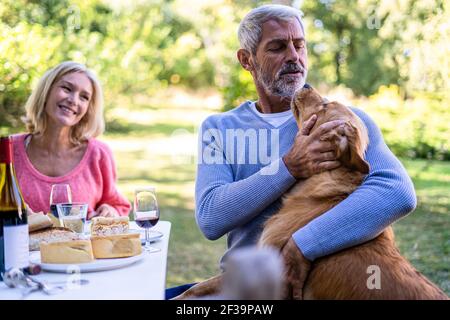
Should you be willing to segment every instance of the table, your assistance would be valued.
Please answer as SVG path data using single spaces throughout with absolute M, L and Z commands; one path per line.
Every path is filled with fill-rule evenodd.
M 152 246 L 160 248 L 161 251 L 153 253 L 144 252 L 145 256 L 143 259 L 131 265 L 119 269 L 104 271 L 85 273 L 81 273 L 80 278 L 89 280 L 89 283 L 66 291 L 57 295 L 47 295 L 42 292 L 36 292 L 29 295 L 26 299 L 73 300 L 79 300 L 84 299 L 88 300 L 105 299 L 109 300 L 124 299 L 143 299 L 160 300 L 165 298 L 165 290 L 167 257 L 171 223 L 167 221 L 160 221 L 156 226 L 150 229 L 159 231 L 163 233 L 163 237 L 158 241 L 152 243 Z M 43 271 L 40 275 L 32 276 L 37 279 L 52 282 L 67 281 L 72 275 L 60 273 L 52 273 Z M 13 289 L 9 288 L 2 282 L 0 282 L 0 300 L 21 299 L 21 289 Z M 130 228 L 138 228 L 134 222 L 130 222 Z

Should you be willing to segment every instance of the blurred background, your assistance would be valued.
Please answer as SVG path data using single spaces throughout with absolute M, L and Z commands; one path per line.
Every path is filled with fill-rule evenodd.
M 195 158 L 197 128 L 206 116 L 236 107 L 242 101 L 256 98 L 251 76 L 240 67 L 235 56 L 238 45 L 236 32 L 239 22 L 250 9 L 259 5 L 272 2 L 290 5 L 303 10 L 309 54 L 309 82 L 327 97 L 361 108 L 375 119 L 391 149 L 403 162 L 414 182 L 418 198 L 418 207 L 415 212 L 394 225 L 399 249 L 415 266 L 450 294 L 450 115 L 447 111 L 450 92 L 450 2 L 434 0 L 378 0 L 230 1 L 224 0 L 192 1 L 46 0 L 40 1 L 2 0 L 0 6 L 0 135 L 24 131 L 20 118 L 24 113 L 23 105 L 39 77 L 49 68 L 65 60 L 83 62 L 98 73 L 105 91 L 107 131 L 100 139 L 108 143 L 114 151 L 119 173 L 119 188 L 131 202 L 133 190 L 136 186 L 151 184 L 156 186 L 161 204 L 161 219 L 172 221 L 167 280 L 167 287 L 202 280 L 218 273 L 218 261 L 226 246 L 224 238 L 214 242 L 204 239 L 195 224 L 194 209 Z

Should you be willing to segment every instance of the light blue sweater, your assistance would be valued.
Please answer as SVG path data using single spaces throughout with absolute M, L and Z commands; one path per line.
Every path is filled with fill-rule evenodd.
M 208 239 L 215 240 L 226 234 L 228 249 L 221 261 L 235 248 L 256 244 L 260 235 L 264 221 L 280 209 L 282 195 L 297 181 L 288 171 L 281 157 L 287 153 L 292 145 L 298 130 L 294 117 L 276 129 L 255 114 L 249 107 L 249 101 L 240 106 L 227 112 L 210 116 L 203 122 L 199 134 L 199 160 L 196 183 L 196 220 L 201 230 Z M 361 186 L 346 199 L 293 234 L 294 240 L 306 258 L 312 261 L 318 258 L 364 242 L 374 238 L 386 227 L 413 210 L 416 205 L 416 197 L 413 184 L 402 165 L 385 144 L 379 129 L 370 117 L 361 110 L 354 108 L 352 110 L 362 119 L 368 130 L 370 142 L 366 154 L 366 159 L 370 165 L 370 172 Z M 231 139 L 234 134 L 241 137 L 241 141 L 237 138 Z

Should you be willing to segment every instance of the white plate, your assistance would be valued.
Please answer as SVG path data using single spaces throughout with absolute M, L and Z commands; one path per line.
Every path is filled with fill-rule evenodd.
M 101 259 L 97 259 L 92 262 L 87 263 L 73 264 L 53 264 L 41 263 L 40 253 L 41 252 L 38 251 L 30 253 L 30 262 L 39 264 L 43 270 L 53 272 L 64 273 L 68 272 L 72 272 L 76 270 L 82 272 L 91 272 L 111 270 L 121 268 L 132 264 L 140 260 L 144 257 L 144 252 L 139 255 L 125 258 Z
M 154 230 L 150 230 L 149 233 L 149 238 L 150 242 L 155 242 L 159 240 L 163 237 L 163 233 Z M 129 231 L 133 233 L 140 233 L 140 237 L 142 245 L 143 244 L 145 244 L 145 230 L 143 229 L 130 229 Z

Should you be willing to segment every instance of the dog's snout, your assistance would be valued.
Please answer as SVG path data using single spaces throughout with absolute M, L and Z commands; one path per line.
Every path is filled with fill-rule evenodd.
M 310 85 L 305 83 L 305 84 L 302 88 L 298 89 L 298 92 L 301 93 L 305 93 L 312 90 L 313 89 Z

